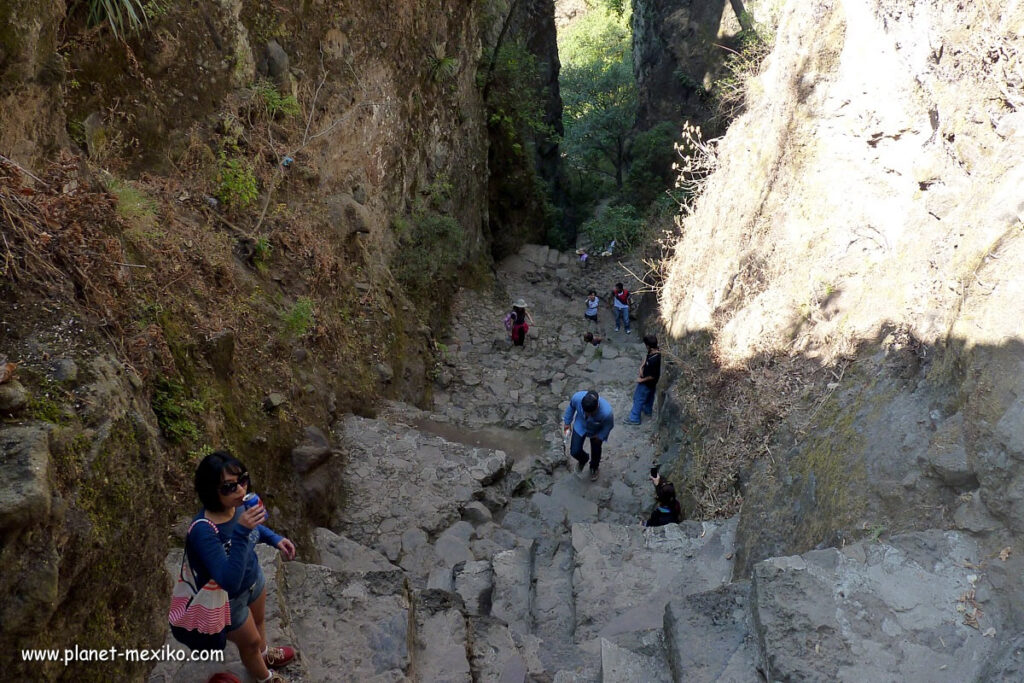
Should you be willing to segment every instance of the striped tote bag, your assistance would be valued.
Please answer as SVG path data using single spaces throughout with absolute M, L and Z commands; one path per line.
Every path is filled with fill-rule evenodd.
M 212 578 L 202 586 L 197 586 L 196 574 L 191 568 L 186 550 L 183 554 L 181 569 L 172 594 L 168 618 L 172 634 L 176 640 L 194 650 L 225 649 L 227 628 L 230 623 L 230 610 L 228 594 Z M 201 518 L 194 521 L 189 528 L 188 533 L 200 522 L 207 522 L 217 530 L 216 526 L 209 519 Z

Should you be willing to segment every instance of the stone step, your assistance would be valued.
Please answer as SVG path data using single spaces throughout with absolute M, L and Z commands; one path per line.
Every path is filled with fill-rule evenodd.
M 635 683 L 639 681 L 646 683 L 672 683 L 673 678 L 663 656 L 659 657 L 640 654 L 619 646 L 604 638 L 600 640 L 601 648 L 601 683 Z
M 750 610 L 750 581 L 743 581 L 725 585 L 714 590 L 671 600 L 666 607 L 664 621 L 665 646 L 670 667 L 674 680 L 690 683 L 761 683 L 764 679 L 756 672 L 760 663 Z
M 886 543 L 865 541 L 842 548 L 812 551 L 800 556 L 770 558 L 755 565 L 752 582 L 753 617 L 766 676 L 770 680 L 891 681 L 982 681 L 987 679 L 987 662 L 997 658 L 998 639 L 989 636 L 1006 631 L 1000 611 L 988 603 L 993 593 L 982 572 L 982 558 L 975 543 L 961 533 L 931 530 L 895 536 Z
M 722 523 L 685 521 L 681 524 L 650 528 L 599 523 L 572 525 L 572 540 L 575 567 L 572 581 L 575 601 L 575 637 L 578 642 L 620 634 L 663 628 L 665 605 L 671 600 L 710 590 L 729 582 L 732 574 L 736 518 Z
M 311 680 L 403 680 L 410 670 L 412 659 L 409 644 L 415 634 L 409 634 L 411 602 L 408 585 L 402 570 L 349 572 L 330 569 L 324 566 L 289 563 L 284 566 L 284 597 L 290 624 L 302 653 L 302 660 Z

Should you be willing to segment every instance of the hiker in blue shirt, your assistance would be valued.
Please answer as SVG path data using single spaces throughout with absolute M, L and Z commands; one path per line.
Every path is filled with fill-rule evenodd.
M 277 548 L 286 561 L 294 559 L 296 552 L 294 544 L 262 524 L 268 515 L 262 504 L 251 508 L 244 507 L 242 501 L 250 487 L 251 479 L 245 466 L 226 451 L 216 451 L 204 457 L 197 467 L 195 475 L 195 488 L 203 506 L 193 519 L 193 524 L 186 538 L 185 548 L 191 568 L 197 573 L 196 585 L 203 585 L 211 578 L 226 591 L 230 600 L 230 622 L 226 638 L 237 645 L 243 666 L 257 682 L 284 682 L 285 678 L 271 670 L 288 664 L 295 656 L 294 647 L 268 647 L 264 623 L 266 602 L 265 579 L 255 551 L 255 543 L 261 542 Z
M 581 472 L 589 460 L 591 480 L 595 481 L 598 477 L 598 469 L 600 464 L 603 442 L 607 441 L 610 432 L 614 426 L 614 420 L 612 408 L 606 399 L 599 397 L 595 390 L 576 392 L 571 398 L 563 418 L 563 434 L 567 435 L 572 430 L 570 454 L 577 462 L 577 471 Z M 586 438 L 590 440 L 590 455 L 583 451 L 583 445 Z

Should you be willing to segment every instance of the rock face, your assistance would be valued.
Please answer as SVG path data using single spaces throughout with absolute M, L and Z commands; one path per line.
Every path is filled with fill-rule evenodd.
M 876 680 L 980 681 L 999 643 L 984 636 L 1002 632 L 1004 625 L 998 610 L 981 609 L 975 599 L 982 593 L 983 577 L 974 566 L 980 553 L 972 541 L 952 532 L 931 531 L 894 537 L 889 544 L 856 544 L 841 551 L 833 549 L 814 551 L 799 557 L 772 558 L 756 565 L 753 577 L 753 612 L 759 644 L 765 656 L 764 670 L 769 680 L 822 679 L 842 681 Z
M 985 535 L 991 552 L 1020 538 L 1024 441 L 1020 425 L 1024 353 L 1019 324 L 1007 313 L 1024 294 L 1024 284 L 1012 264 L 1024 256 L 1024 242 L 1018 239 L 1024 172 L 1021 115 L 1000 98 L 1020 86 L 1020 75 L 1005 67 L 958 60 L 983 44 L 1000 53 L 1021 51 L 1024 12 L 1012 5 L 990 14 L 974 7 L 862 0 L 786 4 L 766 68 L 748 90 L 747 113 L 733 124 L 717 150 L 719 164 L 693 214 L 687 217 L 662 296 L 663 318 L 674 336 L 711 335 L 714 354 L 727 370 L 754 358 L 795 358 L 829 379 L 811 383 L 787 420 L 767 413 L 753 419 L 778 425 L 767 444 L 775 459 L 750 468 L 739 529 L 739 572 L 748 574 L 758 559 L 842 543 L 867 529 L 960 528 Z
M 725 40 L 721 33 L 724 13 L 731 13 L 728 3 L 693 0 L 637 0 L 634 4 L 632 23 L 634 50 L 634 67 L 639 102 L 637 124 L 643 130 L 660 121 L 677 121 L 687 119 L 703 122 L 709 115 L 704 90 L 710 86 L 713 65 L 720 64 L 723 56 L 714 43 Z

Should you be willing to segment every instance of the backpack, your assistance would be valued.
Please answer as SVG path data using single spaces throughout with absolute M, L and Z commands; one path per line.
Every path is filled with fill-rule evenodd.
M 510 311 L 505 317 L 503 321 L 504 326 L 507 333 L 511 334 L 513 328 L 515 315 Z

